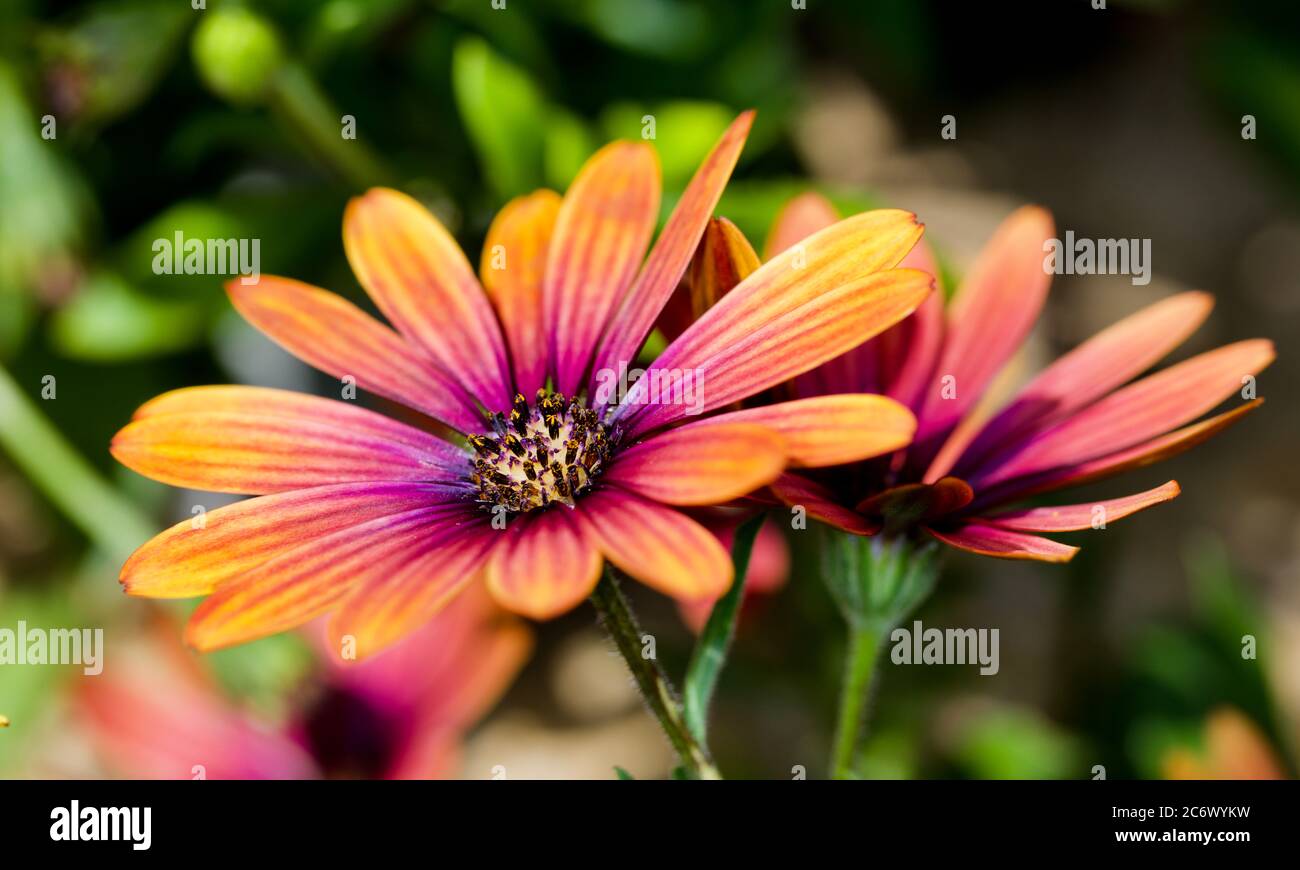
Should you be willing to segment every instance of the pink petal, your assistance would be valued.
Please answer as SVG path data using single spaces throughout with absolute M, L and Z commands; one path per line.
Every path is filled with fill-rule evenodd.
M 584 535 L 590 535 L 606 558 L 626 574 L 671 597 L 688 600 L 717 597 L 727 590 L 734 576 L 730 556 L 709 531 L 683 513 L 613 486 L 605 486 L 581 498 L 575 514 L 582 524 Z
M 915 449 L 927 462 L 953 427 L 984 392 L 985 388 L 1024 340 L 1040 312 L 1051 280 L 1044 268 L 1044 243 L 1054 232 L 1050 214 L 1038 207 L 1022 207 L 1006 219 L 970 269 L 948 308 L 947 329 L 943 350 L 930 378 L 918 415 L 919 425 Z M 955 396 L 944 395 L 947 384 L 955 388 Z
M 915 270 L 894 270 L 878 273 L 815 296 L 802 306 L 775 316 L 709 357 L 687 367 L 702 391 L 704 413 L 750 396 L 821 364 L 876 334 L 909 315 L 930 291 L 931 276 Z M 676 366 L 658 361 L 630 391 L 620 411 L 634 421 L 628 432 L 633 436 L 681 419 L 691 407 L 686 404 L 641 404 L 654 372 L 672 371 Z M 716 312 L 742 288 L 737 288 L 712 310 Z
M 803 508 L 810 518 L 854 534 L 865 535 L 875 534 L 881 528 L 878 523 L 839 503 L 831 491 L 817 482 L 797 473 L 785 473 L 768 487 L 789 508 Z
M 769 260 L 812 235 L 836 223 L 840 219 L 837 210 L 823 195 L 810 191 L 791 198 L 781 209 L 774 220 L 764 247 L 763 260 Z
M 348 203 L 344 220 L 344 247 L 357 278 L 390 322 L 409 340 L 426 350 L 441 370 L 455 374 L 486 407 L 499 411 L 508 410 L 512 396 L 505 346 L 495 314 L 465 255 L 440 222 L 413 198 L 394 190 L 375 188 Z
M 955 473 L 970 473 L 994 452 L 1001 452 L 1019 444 L 1143 372 L 1184 341 L 1205 320 L 1214 304 L 1211 295 L 1195 291 L 1171 296 L 1117 322 L 1053 363 L 1020 391 L 1015 400 L 986 425 L 961 458 Z
M 1170 481 L 1160 486 L 1134 495 L 1093 503 L 1033 508 L 1009 512 L 990 517 L 975 518 L 973 522 L 1026 532 L 1066 532 L 1094 528 L 1095 521 L 1099 519 L 1104 523 L 1115 521 L 1158 504 L 1174 499 L 1181 491 L 1176 481 Z
M 356 386 L 421 412 L 460 431 L 473 433 L 482 428 L 483 418 L 462 383 L 431 362 L 421 350 L 341 296 L 291 279 L 262 276 L 257 283 L 246 286 L 240 278 L 225 285 L 232 302 L 242 316 L 283 348 L 305 362 L 337 379 L 354 378 Z
M 904 257 L 924 232 L 913 214 L 896 210 L 875 210 L 843 220 L 769 261 L 739 284 L 665 350 L 654 365 L 662 370 L 692 370 L 714 357 L 734 351 L 736 347 L 759 330 L 803 308 L 831 292 L 892 267 Z M 624 405 L 618 412 L 621 419 L 629 422 L 645 414 L 645 407 Z M 864 334 L 859 341 L 836 348 L 836 353 L 814 362 L 813 366 L 869 338 Z M 893 324 L 892 320 L 881 324 L 872 333 Z
M 648 143 L 616 142 L 606 146 L 589 159 L 567 191 L 554 227 L 543 284 L 543 302 L 557 388 L 568 396 L 579 390 L 601 334 L 642 263 L 659 212 L 660 176 L 656 153 Z
M 580 526 L 567 507 L 557 506 L 545 511 L 518 518 L 502 533 L 504 541 L 495 548 L 488 570 L 487 586 L 497 603 L 508 610 L 536 620 L 549 620 L 572 610 L 591 594 L 599 579 L 604 560 L 590 537 L 583 534 Z
M 982 489 L 973 504 L 974 508 L 981 509 L 1020 500 L 1029 496 L 1104 479 L 1126 471 L 1147 466 L 1177 455 L 1201 443 L 1235 423 L 1262 404 L 1263 399 L 1257 399 L 1230 411 L 1132 447 L 1095 459 L 1061 467 L 1039 474 L 1010 479 L 999 485 Z
M 1061 466 L 1075 465 L 1116 452 L 1156 437 L 1205 413 L 1241 389 L 1244 376 L 1252 376 L 1271 363 L 1275 355 L 1272 343 L 1266 340 L 1247 340 L 1204 353 L 1129 385 L 1042 432 L 1014 454 L 972 475 L 972 483 L 979 490 L 1016 477 L 1023 477 Z
M 941 542 L 971 553 L 1013 560 L 1028 560 L 1059 563 L 1067 562 L 1077 553 L 1079 548 L 1066 545 L 1045 538 L 991 526 L 974 523 L 959 526 L 955 529 L 944 531 L 927 528 L 927 532 Z

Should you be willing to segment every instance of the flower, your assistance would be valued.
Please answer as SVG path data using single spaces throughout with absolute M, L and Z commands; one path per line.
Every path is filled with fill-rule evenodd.
M 488 229 L 479 280 L 447 231 L 414 199 L 390 189 L 373 189 L 348 204 L 343 244 L 355 274 L 394 331 L 332 293 L 281 277 L 227 285 L 236 309 L 283 347 L 326 373 L 418 411 L 435 423 L 412 426 L 350 404 L 290 392 L 242 386 L 199 387 L 168 393 L 145 404 L 111 444 L 114 457 L 141 474 L 181 487 L 260 495 L 177 525 L 142 546 L 121 569 L 128 594 L 156 597 L 208 596 L 187 625 L 187 641 L 204 651 L 288 629 L 330 611 L 334 639 L 352 638 L 359 655 L 368 655 L 424 623 L 465 587 L 482 578 L 503 608 L 541 620 L 566 612 L 592 592 L 605 561 L 667 595 L 686 599 L 716 597 L 732 583 L 731 560 L 713 535 L 677 508 L 719 505 L 773 481 L 788 463 L 816 468 L 894 451 L 907 442 L 915 426 L 911 413 L 894 401 L 876 396 L 827 396 L 732 413 L 728 407 L 839 355 L 911 313 L 932 289 L 929 274 L 895 267 L 923 233 L 912 213 L 881 209 L 841 221 L 807 242 L 799 257 L 775 257 L 667 347 L 648 373 L 620 393 L 628 368 L 690 260 L 749 130 L 752 112 L 733 122 L 685 190 L 653 248 L 645 254 L 659 211 L 658 162 L 649 143 L 612 142 L 588 160 L 563 198 L 543 190 L 510 202 Z
M 117 772 L 134 778 L 295 779 L 327 777 L 446 778 L 456 774 L 461 737 L 499 700 L 532 649 L 531 634 L 519 620 L 502 615 L 480 588 L 462 596 L 425 626 L 385 652 L 362 663 L 344 663 L 319 632 L 321 652 L 328 669 L 321 693 L 311 696 L 298 695 L 283 724 L 268 723 L 232 702 L 196 661 L 158 631 L 124 650 L 120 665 L 97 678 L 81 681 L 76 710 L 100 756 Z
M 1054 232 L 1051 218 L 1042 208 L 1023 207 L 1005 219 L 946 307 L 939 291 L 893 329 L 791 381 L 793 394 L 802 398 L 849 392 L 882 393 L 914 410 L 919 425 L 912 444 L 890 457 L 808 472 L 793 470 L 782 475 L 769 489 L 786 505 L 802 505 L 813 518 L 857 535 L 921 532 L 959 549 L 1001 558 L 1067 562 L 1078 550 L 1040 535 L 1099 527 L 1179 495 L 1175 480 L 1139 494 L 1093 503 L 1003 511 L 1012 502 L 1145 466 L 1193 447 L 1240 419 L 1263 401 L 1257 398 L 1217 416 L 1192 423 L 1248 384 L 1275 356 L 1271 341 L 1243 340 L 1199 355 L 1130 383 L 1182 342 L 1209 314 L 1213 299 L 1203 292 L 1186 292 L 1164 299 L 1120 321 L 1050 365 L 999 409 L 991 385 L 1026 338 L 1046 299 L 1050 278 L 1044 267 L 1045 244 Z M 720 220 L 706 234 L 689 287 L 667 310 L 705 310 L 761 262 L 738 230 Z M 806 193 L 788 203 L 776 220 L 765 248 L 769 259 L 838 220 L 834 208 L 820 195 Z M 902 263 L 938 275 L 932 254 L 922 241 Z

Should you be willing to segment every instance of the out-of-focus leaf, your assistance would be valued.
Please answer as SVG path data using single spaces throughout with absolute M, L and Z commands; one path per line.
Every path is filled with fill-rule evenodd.
M 647 55 L 675 60 L 684 60 L 699 56 L 708 47 L 710 18 L 707 11 L 699 6 L 677 0 L 586 0 L 580 7 L 582 18 L 588 27 L 611 44 Z
M 547 185 L 557 190 L 564 191 L 576 175 L 585 161 L 596 149 L 595 137 L 584 123 L 577 116 L 557 107 L 551 107 L 548 114 L 549 120 L 545 129 L 544 153 L 545 179 Z
M 1164 774 L 1164 762 L 1171 750 L 1186 747 L 1200 747 L 1202 740 L 1198 721 L 1192 720 L 1177 720 L 1153 717 L 1139 722 L 1132 729 L 1126 740 L 1126 751 L 1139 776 L 1144 779 L 1160 779 Z
M 978 779 L 1044 779 L 1077 778 L 1082 774 L 1082 751 L 1077 740 L 1030 710 L 1008 707 L 995 707 L 974 714 L 966 723 L 955 750 L 955 758 L 970 777 Z
M 60 297 L 78 270 L 78 250 L 84 243 L 88 224 L 93 213 L 93 203 L 83 182 L 61 158 L 58 143 L 59 127 L 55 117 L 42 121 L 27 105 L 15 71 L 0 60 L 0 142 L 3 146 L 0 168 L 0 294 L 20 292 L 52 298 Z M 52 130 L 52 139 L 42 139 L 42 128 Z
M 303 40 L 303 58 L 314 65 L 343 49 L 363 43 L 392 25 L 393 20 L 414 5 L 412 0 L 327 0 L 316 9 Z
M 309 646 L 300 635 L 291 632 L 271 636 L 249 643 L 211 653 L 204 658 L 212 668 L 222 686 L 233 695 L 248 702 L 260 711 L 272 715 L 279 713 L 292 696 L 292 690 L 308 675 L 316 660 Z
M 28 753 L 27 747 L 43 737 L 43 713 L 48 703 L 57 697 L 56 686 L 76 672 L 70 667 L 25 666 L 5 665 L 0 689 L 0 713 L 9 718 L 9 726 L 0 733 L 0 778 L 14 778 L 34 774 L 22 768 Z M 0 627 L 15 631 L 20 619 L 32 628 L 68 627 L 69 618 L 63 604 L 56 604 L 53 596 L 38 598 L 29 594 L 9 593 L 0 598 Z
M 0 361 L 10 358 L 19 346 L 32 320 L 32 302 L 27 296 L 16 293 L 0 292 Z
M 1242 584 L 1237 581 L 1222 541 L 1212 534 L 1199 534 L 1188 543 L 1183 561 L 1191 578 L 1195 604 L 1202 618 L 1221 641 L 1230 646 L 1239 646 L 1244 635 L 1257 634 L 1262 621 Z
M 172 64 L 188 28 L 200 15 L 186 4 L 162 0 L 128 0 L 124 2 L 91 4 L 70 28 L 49 30 L 40 42 L 48 83 L 58 110 L 80 120 L 100 125 L 130 112 L 150 94 Z
M 99 272 L 90 276 L 70 302 L 56 311 L 50 323 L 51 338 L 55 347 L 64 355 L 91 361 L 112 362 L 170 353 L 196 345 L 204 336 L 205 308 L 197 303 L 161 301 L 138 293 L 113 273 Z
M 178 236 L 183 243 L 189 240 L 228 239 L 246 239 L 250 237 L 250 228 L 247 222 L 227 209 L 203 201 L 188 201 L 172 205 L 134 231 L 116 253 L 116 263 L 124 279 L 133 286 L 188 300 L 220 298 L 223 277 L 218 275 L 159 274 L 154 271 L 155 261 L 164 248 L 155 248 L 160 242 L 174 250 Z
M 526 72 L 500 57 L 479 37 L 466 37 L 455 46 L 452 62 L 452 82 L 458 108 L 472 139 L 487 177 L 498 196 L 506 198 L 530 191 L 541 183 L 543 176 L 543 134 L 550 120 L 540 91 Z
M 915 732 L 899 728 L 877 731 L 870 736 L 858 756 L 855 767 L 858 778 L 878 780 L 899 780 L 916 778 L 919 766 L 919 754 Z
M 1198 66 L 1201 75 L 1231 113 L 1226 122 L 1233 126 L 1232 135 L 1240 136 L 1243 114 L 1255 117 L 1258 144 L 1285 163 L 1293 182 L 1300 181 L 1300 61 L 1290 47 L 1238 27 L 1216 27 L 1211 30 L 1201 49 Z

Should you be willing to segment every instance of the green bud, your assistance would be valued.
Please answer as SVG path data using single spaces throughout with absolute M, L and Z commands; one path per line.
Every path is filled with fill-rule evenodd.
M 228 7 L 205 12 L 195 32 L 192 45 L 193 58 L 200 77 L 210 90 L 224 99 L 238 105 L 254 105 L 262 101 L 283 61 L 283 54 L 279 38 L 270 23 L 252 11 L 241 7 Z
M 917 541 L 902 535 L 864 537 L 826 528 L 821 564 L 823 578 L 845 619 L 856 629 L 869 631 L 881 638 L 906 619 L 932 592 L 938 569 L 938 545 L 932 541 Z

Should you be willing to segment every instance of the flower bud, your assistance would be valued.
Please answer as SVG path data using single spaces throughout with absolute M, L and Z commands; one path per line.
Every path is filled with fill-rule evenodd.
M 229 102 L 240 105 L 253 105 L 262 101 L 283 61 L 282 47 L 279 38 L 270 23 L 252 11 L 241 7 L 231 7 L 205 12 L 193 38 L 192 53 L 200 77 L 210 90 Z

